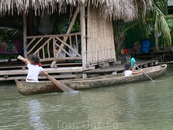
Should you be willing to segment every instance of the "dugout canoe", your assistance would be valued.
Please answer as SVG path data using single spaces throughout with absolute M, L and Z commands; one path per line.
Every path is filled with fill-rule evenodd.
M 152 81 L 144 74 L 147 74 L 150 78 L 154 79 L 163 75 L 164 75 L 167 69 L 167 65 L 165 64 L 161 65 L 155 66 L 152 67 L 144 68 L 143 69 L 145 73 L 142 73 L 130 76 L 122 76 L 124 75 L 123 73 L 121 74 L 102 76 L 90 78 L 82 79 L 76 79 L 59 81 L 62 83 L 73 89 L 77 90 L 93 88 L 100 87 L 107 87 L 113 85 L 128 83 L 133 82 L 148 80 Z M 16 79 L 17 80 L 15 80 L 18 91 L 23 95 L 28 95 L 41 93 L 58 92 L 62 92 L 61 90 L 50 81 L 41 81 L 37 83 L 30 82 L 20 81 Z

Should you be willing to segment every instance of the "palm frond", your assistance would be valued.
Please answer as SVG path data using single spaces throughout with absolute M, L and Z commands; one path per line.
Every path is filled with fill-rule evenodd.
M 170 31 L 170 30 L 166 21 L 165 16 L 155 4 L 153 4 L 153 12 L 155 17 L 154 20 L 155 18 L 154 23 L 154 29 L 155 33 L 159 33 L 160 32 L 162 34 L 163 42 L 162 46 L 171 46 L 172 44 L 171 36 Z
M 165 15 L 169 14 L 168 13 L 167 4 L 168 6 L 168 0 L 153 0 L 153 1 L 155 5 L 155 7 L 156 5 L 158 9 Z
M 6 34 L 10 37 L 13 38 L 17 38 L 22 37 L 23 34 L 22 31 L 15 28 L 5 27 L 0 27 L 0 33 L 1 35 Z
M 153 6 L 152 10 L 151 10 L 146 14 L 145 19 L 139 14 L 139 16 L 138 20 L 131 22 L 127 24 L 129 26 L 127 26 L 128 28 L 132 27 L 131 28 L 134 33 L 137 32 L 136 35 L 142 38 L 149 38 L 150 36 L 150 32 L 153 31 L 155 32 L 153 33 L 161 33 L 162 46 L 171 46 L 172 44 L 170 30 L 166 20 L 165 17 L 164 13 L 167 14 L 167 4 L 166 0 L 154 0 L 153 2 Z M 131 26 L 133 25 L 135 25 L 136 26 Z

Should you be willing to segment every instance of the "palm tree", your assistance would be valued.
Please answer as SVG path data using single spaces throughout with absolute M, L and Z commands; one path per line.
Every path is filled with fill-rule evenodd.
M 138 19 L 134 21 L 126 23 L 125 23 L 122 21 L 114 21 L 114 31 L 115 29 L 114 34 L 115 38 L 115 42 L 119 43 L 117 48 L 118 53 L 119 53 L 124 39 L 121 38 L 124 37 L 125 34 L 128 29 L 132 29 L 135 33 L 137 31 L 136 35 L 137 35 L 143 38 L 149 38 L 152 33 L 155 37 L 155 46 L 157 51 L 159 50 L 158 43 L 158 33 L 161 33 L 162 46 L 171 46 L 172 42 L 171 39 L 170 30 L 167 23 L 165 19 L 165 15 L 167 14 L 167 0 L 153 0 L 153 7 L 143 18 L 142 12 L 139 11 Z

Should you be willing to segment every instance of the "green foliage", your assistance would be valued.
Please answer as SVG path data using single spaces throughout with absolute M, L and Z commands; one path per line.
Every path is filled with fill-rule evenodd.
M 73 32 L 80 32 L 81 31 L 80 28 L 80 23 L 79 19 L 77 20 L 76 20 L 73 26 L 72 31 Z
M 166 15 L 166 17 L 165 17 L 167 22 L 172 36 L 173 36 L 173 15 Z
M 68 23 L 68 18 L 67 20 L 66 16 L 61 16 L 61 19 L 59 18 L 60 16 L 58 18 L 53 20 L 52 22 L 53 26 L 53 33 L 56 34 L 64 34 L 66 31 L 66 27 Z
M 22 33 L 23 26 L 22 21 L 22 16 L 17 14 L 13 14 L 13 16 L 11 15 L 5 15 L 4 17 L 0 17 L 0 39 L 3 40 L 1 39 L 8 40 L 21 39 L 23 34 Z
M 4 54 L 0 55 L 0 60 L 11 59 L 17 59 L 18 54 Z
M 170 30 L 166 21 L 165 16 L 163 13 L 165 11 L 161 12 L 163 11 L 159 9 L 161 9 L 160 6 L 158 8 L 157 5 L 153 3 L 153 11 L 152 9 L 153 16 L 155 16 L 153 21 L 154 25 L 153 28 L 154 26 L 154 32 L 157 33 L 161 33 L 162 37 L 161 35 L 162 40 L 161 38 L 163 44 L 161 45 L 164 46 L 171 46 L 172 44 Z M 168 6 L 163 3 L 165 2 L 162 2 L 165 7 L 166 5 L 166 7 Z
M 118 39 L 122 37 L 123 34 L 124 36 L 125 24 L 123 20 L 118 20 L 113 22 L 114 34 L 115 38 Z
M 153 9 L 149 12 L 146 14 L 145 19 L 144 19 L 141 17 L 140 16 L 138 20 L 137 20 L 127 24 L 129 26 L 136 25 L 132 27 L 133 31 L 139 32 L 137 34 L 137 36 L 139 36 L 143 38 L 147 38 L 151 37 L 150 34 L 155 33 L 161 33 L 162 40 L 165 40 L 164 45 L 166 46 L 170 46 L 171 44 L 171 37 L 169 33 L 169 28 L 165 19 L 165 16 L 159 8 L 153 3 Z M 156 5 L 161 5 L 163 4 L 160 4 L 164 2 L 160 2 L 160 3 Z
M 65 34 L 67 29 L 68 29 L 69 26 L 73 15 L 76 8 L 73 9 L 73 11 L 69 8 L 71 7 L 67 8 L 67 12 L 63 14 L 58 14 L 56 13 L 51 15 L 51 19 L 53 28 L 53 34 Z M 80 21 L 79 14 L 73 26 L 72 31 L 73 32 L 79 32 L 80 30 Z
M 119 22 L 114 22 L 116 25 L 114 29 L 115 30 L 117 30 L 114 32 L 115 36 L 115 37 L 119 37 L 126 33 L 127 30 L 131 29 L 133 33 L 135 33 L 137 37 L 145 38 L 149 38 L 154 36 L 155 33 L 161 33 L 161 38 L 163 45 L 161 46 L 171 46 L 172 43 L 171 38 L 170 31 L 164 15 L 168 13 L 167 4 L 167 0 L 153 0 L 153 8 L 147 13 L 145 17 L 142 16 L 142 12 L 139 11 L 138 19 L 134 21 L 122 24 L 117 23 Z M 119 29 L 120 28 L 124 28 L 124 31 Z M 118 27 L 118 26 L 122 26 L 123 27 Z M 115 32 L 117 31 L 119 31 L 119 32 Z M 152 33 L 153 35 L 151 35 Z M 119 35 L 120 34 L 122 35 Z
M 153 2 L 155 5 L 155 7 L 156 5 L 158 9 L 165 15 L 169 14 L 168 13 L 168 7 L 167 9 L 168 1 L 168 0 L 153 0 Z
M 8 40 L 21 39 L 23 34 L 22 31 L 19 30 L 14 28 L 6 27 L 0 27 L 0 39 L 2 40 L 3 39 Z

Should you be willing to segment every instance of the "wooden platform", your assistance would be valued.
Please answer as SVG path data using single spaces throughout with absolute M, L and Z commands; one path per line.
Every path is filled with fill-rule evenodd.
M 83 69 L 80 67 L 62 67 L 60 68 L 44 68 L 45 71 L 49 73 L 49 74 L 55 78 L 60 79 L 76 78 L 80 78 L 83 76 L 78 74 L 83 72 Z M 19 79 L 25 79 L 28 71 L 27 69 L 21 70 L 23 69 L 17 70 L 1 70 L 0 73 L 0 81 L 12 80 Z M 46 79 L 46 77 L 45 76 L 40 74 L 39 79 Z
M 161 51 L 157 52 L 153 52 L 143 53 L 136 54 L 133 56 L 137 59 L 146 60 L 151 59 L 149 60 L 153 59 L 156 59 L 160 61 L 160 62 L 164 62 L 173 60 L 173 51 Z
M 43 67 L 46 72 L 47 72 L 53 77 L 59 80 L 67 79 L 82 78 L 84 73 L 85 75 L 86 73 L 87 77 L 90 77 L 102 75 L 106 75 L 119 73 L 124 71 L 124 64 L 118 64 L 116 65 L 103 68 L 99 68 L 92 70 L 85 70 L 81 67 L 81 63 L 73 63 L 74 67 L 68 67 L 68 63 L 67 65 L 66 63 L 67 67 L 50 68 L 49 65 L 50 64 L 44 64 Z M 25 79 L 28 71 L 25 65 L 10 65 L 2 66 L 1 64 L 0 69 L 0 81 L 5 81 L 19 79 Z M 157 65 L 159 61 L 155 60 L 151 60 L 149 61 L 138 61 L 137 64 L 140 68 L 143 68 Z M 47 78 L 43 75 L 39 75 L 39 80 L 45 79 Z M 58 64 L 61 65 L 63 64 Z
M 115 74 L 120 73 L 124 71 L 124 64 L 116 64 L 118 65 L 114 65 L 114 66 L 101 69 L 101 68 L 93 70 L 88 70 L 83 73 L 87 74 L 87 77 L 91 77 L 101 75 Z M 148 61 L 137 61 L 136 65 L 137 64 L 139 68 L 144 68 L 153 66 L 158 65 L 158 61 L 156 60 L 152 60 Z

